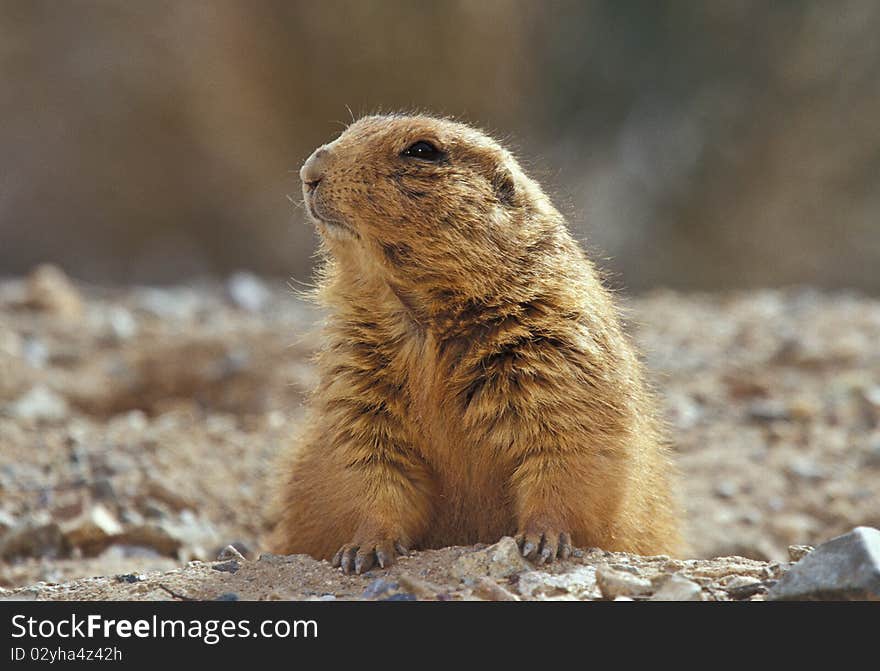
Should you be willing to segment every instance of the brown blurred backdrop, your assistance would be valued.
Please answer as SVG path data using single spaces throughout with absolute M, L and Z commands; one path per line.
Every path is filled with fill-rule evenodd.
M 287 0 L 0 0 L 0 275 L 21 274 L 40 261 L 55 261 L 79 279 L 104 282 L 167 282 L 246 269 L 262 274 L 308 278 L 315 243 L 313 232 L 286 196 L 299 197 L 298 167 L 314 147 L 336 135 L 352 113 L 415 108 L 458 116 L 506 139 L 570 217 L 574 229 L 616 274 L 615 282 L 635 291 L 658 285 L 707 289 L 800 283 L 880 290 L 880 3 L 874 0 L 673 2 L 469 0 L 426 2 L 396 0 L 300 2 Z

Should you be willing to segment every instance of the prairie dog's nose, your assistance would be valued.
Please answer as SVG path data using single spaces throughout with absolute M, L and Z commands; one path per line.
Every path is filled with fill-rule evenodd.
M 325 145 L 317 149 L 304 163 L 300 171 L 300 176 L 303 183 L 312 187 L 316 186 L 322 179 L 329 155 L 329 151 Z

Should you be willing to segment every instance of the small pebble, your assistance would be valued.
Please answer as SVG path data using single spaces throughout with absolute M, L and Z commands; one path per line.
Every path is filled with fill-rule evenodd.
M 655 592 L 651 598 L 652 601 L 698 601 L 702 600 L 702 589 L 698 584 L 677 574 L 673 574 L 667 578 Z
M 242 553 L 233 544 L 229 544 L 220 551 L 217 556 L 217 560 L 229 560 L 244 561 L 246 560 Z
M 8 406 L 8 411 L 15 419 L 38 422 L 58 422 L 68 417 L 68 406 L 66 400 L 45 386 L 37 386 Z
M 748 415 L 751 419 L 763 422 L 768 422 L 786 420 L 790 418 L 789 410 L 785 403 L 778 400 L 771 399 L 756 401 L 750 404 L 747 411 Z
M 240 566 L 238 562 L 234 560 L 228 561 L 213 565 L 212 569 L 216 571 L 232 573 L 233 574 L 239 570 Z
M 606 567 L 601 567 L 596 570 L 596 582 L 604 598 L 613 599 L 619 596 L 625 596 L 629 597 L 649 594 L 652 590 L 652 586 L 650 581 L 638 577 L 628 572 L 621 571 Z
M 803 545 L 790 545 L 788 548 L 788 552 L 791 562 L 798 562 L 814 550 L 813 546 Z
M 27 278 L 27 305 L 34 309 L 44 311 L 65 318 L 77 318 L 82 315 L 84 308 L 82 299 L 77 289 L 60 268 L 49 264 L 44 264 L 37 267 Z
M 716 495 L 722 498 L 728 499 L 733 497 L 738 491 L 737 484 L 729 480 L 723 480 L 716 484 L 714 490 Z
M 271 293 L 260 279 L 251 273 L 243 272 L 237 272 L 231 276 L 227 282 L 226 288 L 232 303 L 238 307 L 251 312 L 260 312 L 266 305 L 271 297 Z

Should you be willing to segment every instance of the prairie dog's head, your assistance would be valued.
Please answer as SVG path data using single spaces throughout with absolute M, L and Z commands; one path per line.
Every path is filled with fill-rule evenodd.
M 525 176 L 511 154 L 482 132 L 460 123 L 423 116 L 367 116 L 352 124 L 334 141 L 317 149 L 306 161 L 300 172 L 307 211 L 334 255 L 352 250 L 378 264 L 402 282 L 408 277 L 441 285 L 461 274 L 479 282 L 480 273 L 496 272 L 500 263 L 510 263 L 512 253 L 520 244 L 529 222 L 536 214 L 555 212 L 537 185 Z

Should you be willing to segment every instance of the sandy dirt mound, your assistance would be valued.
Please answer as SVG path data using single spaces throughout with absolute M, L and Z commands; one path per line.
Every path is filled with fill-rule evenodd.
M 771 587 L 790 565 L 734 557 L 711 560 L 676 560 L 665 557 L 644 557 L 599 551 L 579 552 L 569 560 L 539 567 L 531 566 L 520 556 L 514 540 L 508 537 L 493 546 L 455 547 L 417 553 L 399 560 L 392 568 L 349 577 L 323 563 L 300 554 L 286 557 L 264 554 L 252 562 L 230 550 L 214 563 L 192 562 L 187 566 L 164 572 L 131 573 L 84 579 L 58 585 L 40 583 L 4 593 L 5 598 L 51 600 L 351 600 L 355 599 L 376 600 L 611 600 L 763 600 Z

